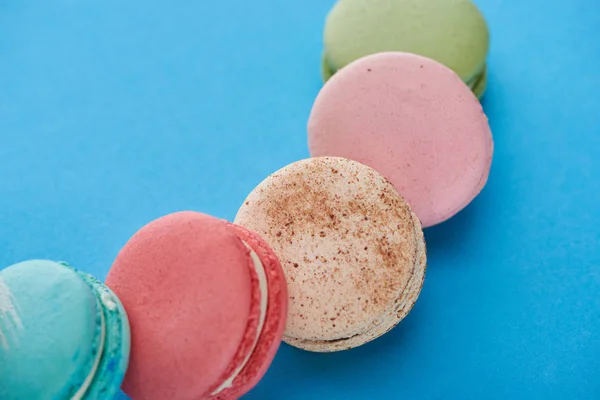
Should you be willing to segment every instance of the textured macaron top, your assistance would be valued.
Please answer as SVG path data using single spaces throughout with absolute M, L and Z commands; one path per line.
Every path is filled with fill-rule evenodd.
M 315 351 L 331 351 L 360 345 L 384 333 L 397 323 L 399 314 L 402 318 L 415 301 L 421 286 L 424 272 L 424 245 L 418 221 L 407 205 L 388 181 L 371 168 L 348 159 L 323 157 L 299 161 L 289 165 L 269 176 L 252 191 L 238 212 L 235 222 L 260 234 L 279 256 L 288 281 L 289 301 L 288 317 L 284 340 L 293 345 Z M 422 267 L 415 273 L 417 263 Z M 410 299 L 404 301 L 409 291 Z
M 234 373 L 240 360 L 244 360 L 256 341 L 260 304 L 257 298 L 258 288 L 249 251 L 235 233 L 221 220 L 200 213 L 182 212 L 162 217 L 143 227 L 131 238 L 118 255 L 107 278 L 107 283 L 120 297 L 130 316 L 132 343 L 130 366 L 123 384 L 124 392 L 137 399 L 186 399 L 207 398 Z
M 364 56 L 381 52 L 398 51 L 418 54 L 435 60 L 445 65 L 457 73 L 463 81 L 473 86 L 478 75 L 483 72 L 489 45 L 489 34 L 486 22 L 476 5 L 470 0 L 343 0 L 337 2 L 327 17 L 324 33 L 325 65 L 333 72 Z
M 33 260 L 17 264 L 0 271 L 0 399 L 7 400 L 38 399 L 43 400 L 81 399 L 91 384 L 100 363 L 106 338 L 105 331 L 107 322 L 103 316 L 101 304 L 91 287 L 74 270 L 56 262 L 41 260 Z
M 389 52 L 367 56 L 348 65 L 325 84 L 315 100 L 308 123 L 308 143 L 312 157 L 335 156 L 349 158 L 371 166 L 390 180 L 401 195 L 406 199 L 425 227 L 437 224 L 451 217 L 467 205 L 481 190 L 487 181 L 493 153 L 493 141 L 487 118 L 477 98 L 452 70 L 431 59 L 409 53 Z

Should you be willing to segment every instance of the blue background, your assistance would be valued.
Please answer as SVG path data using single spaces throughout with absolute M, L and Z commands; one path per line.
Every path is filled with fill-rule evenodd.
M 177 2 L 137 1 L 0 0 L 0 266 L 32 258 L 59 259 L 104 278 L 121 245 L 142 225 L 167 213 L 191 208 L 231 220 L 245 197 L 268 173 L 308 155 L 305 130 L 312 103 L 320 87 L 321 27 L 332 0 L 277 1 L 259 0 L 181 1 Z M 574 0 L 568 3 L 549 0 L 478 0 L 492 31 L 489 87 L 484 103 L 494 133 L 496 152 L 488 186 L 470 207 L 443 225 L 426 230 L 430 262 L 423 292 L 411 314 L 392 332 L 360 349 L 334 354 L 311 354 L 283 345 L 265 379 L 245 398 L 261 400 L 369 399 L 600 399 L 600 5 L 596 0 Z

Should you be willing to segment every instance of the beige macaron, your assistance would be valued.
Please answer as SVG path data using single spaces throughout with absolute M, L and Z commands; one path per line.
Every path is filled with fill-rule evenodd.
M 293 346 L 314 352 L 332 352 L 357 347 L 379 337 L 397 325 L 411 310 L 422 288 L 426 266 L 426 250 L 420 222 L 403 199 L 386 179 L 372 168 L 348 159 L 333 157 L 318 157 L 295 162 L 270 175 L 252 191 L 239 210 L 234 222 L 260 234 L 279 257 L 287 279 L 289 296 L 289 307 L 284 341 Z

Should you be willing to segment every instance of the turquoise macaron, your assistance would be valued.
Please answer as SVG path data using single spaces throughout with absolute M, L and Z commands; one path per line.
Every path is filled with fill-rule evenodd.
M 72 268 L 65 263 L 42 260 L 30 260 L 10 266 L 0 272 L 0 400 L 77 400 L 112 399 L 119 389 L 128 365 L 130 349 L 130 332 L 128 318 L 120 301 L 112 291 L 92 276 Z

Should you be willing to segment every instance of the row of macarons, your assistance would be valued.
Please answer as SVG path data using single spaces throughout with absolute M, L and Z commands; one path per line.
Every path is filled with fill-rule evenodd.
M 0 270 L 0 398 L 10 400 L 30 398 L 51 399 L 111 399 L 121 387 L 133 399 L 237 399 L 252 389 L 264 376 L 282 342 L 313 352 L 334 352 L 358 347 L 390 331 L 410 312 L 419 295 L 425 278 L 426 252 L 421 222 L 392 184 L 372 167 L 341 157 L 317 157 L 295 162 L 275 172 L 257 186 L 242 204 L 233 223 L 194 211 L 176 212 L 153 221 L 138 230 L 119 252 L 104 283 L 59 261 L 31 260 Z
M 406 316 L 418 298 L 425 277 L 426 254 L 422 228 L 444 222 L 468 205 L 486 184 L 494 147 L 488 122 L 478 99 L 485 92 L 488 31 L 480 13 L 470 0 L 344 0 L 337 3 L 327 18 L 322 72 L 326 82 L 315 101 L 308 123 L 308 140 L 311 158 L 293 163 L 268 176 L 244 201 L 233 223 L 196 212 L 181 212 L 165 216 L 141 228 L 119 253 L 104 283 L 64 263 L 41 260 L 28 261 L 0 270 L 0 398 L 8 400 L 31 398 L 64 399 L 110 399 L 121 387 L 133 400 L 176 399 L 236 399 L 255 387 L 268 369 L 281 341 L 308 351 L 327 352 L 355 348 L 388 332 Z
M 25 399 L 112 399 L 120 387 L 133 399 L 237 399 L 252 389 L 264 377 L 282 341 L 306 351 L 331 352 L 358 347 L 387 333 L 406 316 L 415 303 L 423 285 L 426 263 L 425 241 L 419 220 L 389 181 L 372 168 L 352 160 L 336 157 L 315 157 L 293 163 L 270 175 L 249 194 L 232 222 L 194 211 L 175 212 L 148 223 L 133 235 L 118 254 L 104 283 L 62 262 L 30 260 L 0 270 L 0 398 L 8 400 Z

